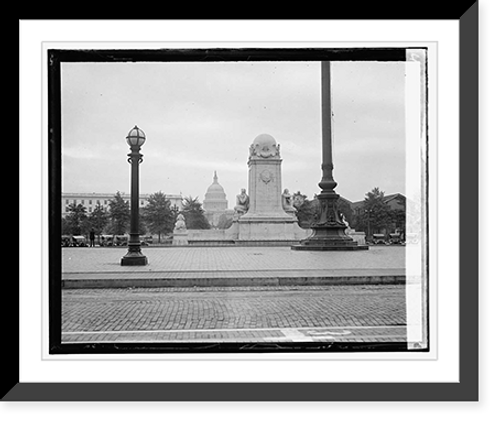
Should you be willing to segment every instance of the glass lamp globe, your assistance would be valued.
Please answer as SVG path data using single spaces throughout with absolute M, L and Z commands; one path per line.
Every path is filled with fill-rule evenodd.
M 126 138 L 128 143 L 130 147 L 141 147 L 145 142 L 146 138 L 145 133 L 141 129 L 136 126 L 133 126 L 135 127 L 131 129 Z

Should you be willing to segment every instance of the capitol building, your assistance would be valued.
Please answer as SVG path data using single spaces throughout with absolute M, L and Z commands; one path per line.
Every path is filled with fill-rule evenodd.
M 213 182 L 207 189 L 203 203 L 203 208 L 207 219 L 211 226 L 215 228 L 219 226 L 219 222 L 222 215 L 228 215 L 232 218 L 233 211 L 228 209 L 228 203 L 224 189 L 219 183 L 217 173 L 218 172 L 214 171 Z

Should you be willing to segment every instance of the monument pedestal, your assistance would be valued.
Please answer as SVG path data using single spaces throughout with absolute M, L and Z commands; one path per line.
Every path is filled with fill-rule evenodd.
M 280 148 L 273 137 L 265 133 L 256 137 L 250 148 L 250 153 L 248 161 L 249 174 L 248 183 L 249 199 L 247 212 L 237 218 L 234 224 L 237 235 L 237 241 L 297 241 L 305 237 L 307 232 L 299 227 L 297 218 L 294 213 L 288 213 L 284 210 L 281 182 L 281 165 Z
M 172 242 L 172 245 L 179 246 L 183 246 L 188 245 L 188 232 L 186 231 L 177 231 L 177 232 L 174 230 Z
M 305 234 L 305 230 L 298 225 L 296 217 L 285 214 L 273 216 L 245 215 L 240 218 L 238 222 L 238 240 L 242 241 L 253 240 L 288 241 L 299 240 L 303 238 Z

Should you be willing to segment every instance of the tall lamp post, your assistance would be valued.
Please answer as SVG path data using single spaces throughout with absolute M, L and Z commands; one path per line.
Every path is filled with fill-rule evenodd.
M 310 237 L 300 241 L 300 244 L 291 246 L 292 250 L 355 250 L 368 249 L 367 245 L 360 245 L 345 233 L 347 227 L 343 222 L 337 204 L 340 197 L 334 190 L 337 184 L 333 177 L 332 142 L 331 78 L 329 61 L 321 61 L 321 96 L 322 118 L 322 178 L 318 185 L 322 190 L 317 196 L 320 206 L 320 216 L 318 221 L 311 225 L 313 232 Z
M 366 239 L 371 241 L 371 215 L 372 211 L 371 209 L 367 209 L 364 211 L 368 214 L 367 225 L 367 231 L 368 233 Z
M 121 266 L 137 266 L 146 265 L 148 261 L 146 256 L 142 254 L 140 246 L 139 229 L 139 165 L 143 160 L 143 156 L 140 152 L 141 147 L 145 142 L 146 138 L 144 132 L 135 125 L 126 138 L 131 151 L 128 155 L 128 161 L 131 165 L 131 208 L 130 229 L 127 254 L 121 260 Z

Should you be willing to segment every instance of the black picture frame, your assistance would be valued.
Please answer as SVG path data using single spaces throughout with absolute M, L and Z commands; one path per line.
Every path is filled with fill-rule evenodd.
M 478 232 L 471 229 L 471 222 L 478 222 L 478 2 L 474 2 L 459 18 L 460 28 L 460 182 L 460 276 L 460 346 L 459 363 L 460 381 L 456 383 L 195 383 L 19 383 L 19 328 L 18 314 L 9 310 L 9 321 L 14 329 L 11 343 L 5 352 L 9 363 L 18 370 L 3 377 L 0 393 L 3 401 L 478 401 Z M 13 303 L 19 305 L 19 291 L 16 285 L 5 288 Z M 60 269 L 60 264 L 51 260 L 49 266 Z

